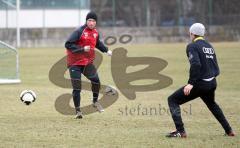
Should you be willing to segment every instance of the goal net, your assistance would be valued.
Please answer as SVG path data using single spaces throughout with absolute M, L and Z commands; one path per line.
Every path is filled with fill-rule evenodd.
M 19 64 L 18 53 L 17 49 L 1 41 L 0 42 L 0 84 L 18 83 L 20 83 L 21 82 L 19 78 Z

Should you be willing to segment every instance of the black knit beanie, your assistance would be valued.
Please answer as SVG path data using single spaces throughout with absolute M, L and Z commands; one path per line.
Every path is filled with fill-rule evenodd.
M 97 17 L 96 13 L 91 11 L 91 12 L 88 13 L 86 17 L 86 21 L 89 19 L 94 19 L 97 23 Z

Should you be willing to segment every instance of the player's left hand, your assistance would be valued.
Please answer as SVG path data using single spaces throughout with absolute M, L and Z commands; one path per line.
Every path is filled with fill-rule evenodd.
M 187 97 L 189 95 L 191 90 L 192 90 L 193 86 L 194 85 L 188 84 L 184 87 L 184 93 Z
M 110 50 L 108 50 L 107 53 L 108 56 L 112 56 L 112 51 Z

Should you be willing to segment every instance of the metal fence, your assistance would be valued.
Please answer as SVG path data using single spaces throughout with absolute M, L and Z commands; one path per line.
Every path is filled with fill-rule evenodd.
M 42 0 L 21 0 L 20 8 L 24 10 L 43 9 L 79 9 L 90 8 L 98 13 L 100 20 L 101 20 L 99 25 L 104 26 L 170 26 L 189 25 L 195 22 L 202 22 L 209 25 L 240 25 L 240 4 L 239 0 L 172 0 L 107 0 Z M 16 0 L 0 0 L 0 10 L 6 10 L 13 9 L 16 4 Z
M 21 9 L 77 9 L 88 8 L 90 5 L 90 0 L 69 0 L 71 1 L 65 0 L 21 0 L 21 4 L 20 5 Z M 11 9 L 13 5 L 14 7 L 16 4 L 16 0 L 0 0 L 0 9 Z
M 91 0 L 91 9 L 95 10 L 100 15 L 101 21 L 102 26 L 162 26 L 176 26 L 189 25 L 195 22 L 201 22 L 205 24 L 212 25 L 240 25 L 240 4 L 239 0 L 166 0 L 103 0 Z
M 32 47 L 53 46 L 63 46 L 62 44 L 70 32 L 81 23 L 85 23 L 85 12 L 90 9 L 97 13 L 99 18 L 98 25 L 105 34 L 105 36 L 109 35 L 113 35 L 117 36 L 124 31 L 124 33 L 131 33 L 135 39 L 135 41 L 141 43 L 144 41 L 154 42 L 169 41 L 173 42 L 184 41 L 187 28 L 195 22 L 200 22 L 206 25 L 207 29 L 208 35 L 214 35 L 213 41 L 240 41 L 240 4 L 239 0 L 20 0 L 21 4 L 20 5 L 21 11 L 24 11 L 26 16 L 29 16 L 28 11 L 34 12 L 35 21 L 29 17 L 24 18 L 24 23 L 29 22 L 34 25 L 41 20 L 46 20 L 41 24 L 46 24 L 27 28 L 28 24 L 21 28 L 21 40 L 22 46 Z M 0 0 L 0 40 L 8 43 L 12 45 L 16 45 L 16 38 L 17 34 L 16 27 L 16 13 L 12 13 L 12 11 L 16 10 L 16 0 Z M 43 13 L 35 12 L 37 10 L 43 11 Z M 63 17 L 67 15 L 67 20 Z M 35 18 L 39 15 L 39 19 Z M 56 23 L 55 28 L 53 23 Z M 79 19 L 80 16 L 84 18 Z M 85 9 L 86 11 L 81 11 Z

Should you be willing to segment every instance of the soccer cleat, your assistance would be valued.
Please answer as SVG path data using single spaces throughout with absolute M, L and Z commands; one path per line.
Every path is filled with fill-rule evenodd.
M 82 119 L 83 117 L 83 115 L 81 111 L 77 111 L 76 114 L 75 119 Z
M 93 107 L 97 109 L 100 113 L 103 112 L 104 112 L 104 110 L 100 103 L 98 102 L 94 102 L 93 105 Z
M 172 132 L 167 134 L 166 137 L 171 138 L 186 138 L 187 136 L 188 135 L 184 132 L 174 131 Z
M 228 132 L 230 133 L 225 133 L 225 137 L 226 136 L 234 137 L 235 135 L 236 134 L 232 131 Z

